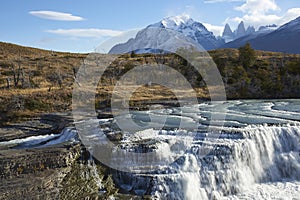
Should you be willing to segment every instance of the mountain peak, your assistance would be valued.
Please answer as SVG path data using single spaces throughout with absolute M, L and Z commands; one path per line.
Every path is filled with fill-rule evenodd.
M 225 25 L 225 26 L 222 36 L 224 37 L 228 36 L 232 37 L 233 36 L 233 32 L 232 32 L 231 28 L 228 23 Z
M 253 26 L 248 26 L 248 29 L 247 27 L 246 33 L 247 35 L 255 33 L 256 30 L 255 29 Z
M 263 31 L 269 31 L 276 30 L 278 28 L 277 25 L 273 24 L 273 25 L 260 26 L 258 30 L 258 31 L 262 32 Z
M 238 26 L 237 31 L 236 29 L 236 34 L 237 38 L 241 37 L 245 35 L 246 35 L 246 31 L 245 26 L 243 21 L 242 20 Z
M 161 23 L 164 27 L 168 28 L 176 26 L 179 26 L 183 24 L 190 24 L 194 22 L 194 20 L 188 15 L 180 15 L 176 16 L 173 16 L 165 18 L 161 21 Z
M 201 23 L 193 20 L 187 15 L 178 15 L 180 16 L 167 17 L 157 23 L 149 25 L 144 29 L 138 32 L 136 37 L 123 44 L 115 45 L 110 51 L 110 53 L 129 52 L 136 49 L 140 50 L 136 52 L 145 52 L 140 49 L 146 49 L 149 48 L 153 50 L 156 49 L 173 49 L 178 47 L 185 42 L 191 42 L 197 46 L 201 45 L 200 49 L 211 50 L 217 48 L 225 43 L 222 38 L 216 38 L 212 32 L 208 31 L 206 27 Z M 174 34 L 176 32 L 179 34 L 175 37 L 170 39 L 170 35 Z M 177 36 L 184 38 L 179 41 Z
M 223 32 L 222 37 L 225 41 L 226 42 L 232 41 L 234 37 L 234 34 L 229 24 L 226 24 Z

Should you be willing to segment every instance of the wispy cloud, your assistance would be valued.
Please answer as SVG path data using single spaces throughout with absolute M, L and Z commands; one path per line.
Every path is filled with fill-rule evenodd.
M 98 38 L 102 37 L 109 36 L 111 37 L 116 36 L 122 33 L 122 31 L 113 30 L 105 29 L 99 29 L 91 28 L 89 29 L 63 29 L 47 30 L 46 32 L 65 36 L 78 37 L 89 37 Z
M 60 12 L 52 11 L 30 11 L 29 14 L 30 14 L 37 17 L 45 19 L 53 20 L 64 21 L 81 21 L 85 19 L 79 16 L 74 16 L 73 14 Z
M 243 2 L 246 0 L 205 0 L 204 3 L 214 3 L 229 2 Z

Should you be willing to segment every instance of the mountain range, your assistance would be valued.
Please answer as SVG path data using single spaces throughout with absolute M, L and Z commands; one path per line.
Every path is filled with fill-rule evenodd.
M 223 48 L 237 48 L 249 42 L 253 48 L 259 50 L 271 51 L 278 52 L 292 53 L 299 54 L 300 52 L 300 17 L 299 17 L 283 25 L 278 28 L 271 26 L 263 27 L 253 34 L 247 35 L 221 46 Z
M 241 22 L 238 26 L 236 30 L 232 31 L 231 27 L 226 23 L 222 36 L 216 36 L 211 32 L 201 23 L 194 20 L 188 16 L 185 15 L 181 16 L 169 17 L 150 25 L 138 32 L 135 38 L 132 38 L 125 43 L 115 45 L 109 52 L 112 54 L 124 53 L 134 51 L 137 53 L 141 53 L 154 52 L 158 49 L 175 49 L 179 47 L 189 45 L 188 43 L 197 44 L 201 49 L 210 50 L 222 48 L 239 48 L 249 42 L 253 48 L 257 50 L 292 53 L 300 53 L 300 17 L 297 18 L 279 27 L 272 25 L 262 26 L 257 30 L 252 26 L 245 27 L 244 22 Z M 183 45 L 181 42 L 185 40 L 188 41 Z
M 225 42 L 222 38 L 214 36 L 212 32 L 208 31 L 204 25 L 199 22 L 194 21 L 194 20 L 187 16 L 177 16 L 173 17 L 166 18 L 159 22 L 148 26 L 137 33 L 136 37 L 127 41 L 126 43 L 117 45 L 112 48 L 109 53 L 113 54 L 130 52 L 135 51 L 138 53 L 148 52 L 150 48 L 153 53 L 153 48 L 164 50 L 176 50 L 175 46 L 176 47 L 181 47 L 189 45 L 188 43 L 192 43 L 192 46 L 197 46 L 201 49 L 210 50 L 215 49 L 225 44 Z
M 245 27 L 243 20 L 238 26 L 238 28 L 234 31 L 232 31 L 229 25 L 230 24 L 226 24 L 223 32 L 222 37 L 225 41 L 227 43 L 239 38 L 244 37 L 242 36 L 250 35 L 254 33 L 255 33 L 255 28 L 252 26 L 248 26 L 248 27 L 246 30 Z

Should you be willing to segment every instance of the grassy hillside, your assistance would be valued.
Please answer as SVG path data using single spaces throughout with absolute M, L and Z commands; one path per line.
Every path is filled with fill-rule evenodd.
M 5 43 L 0 43 L 0 108 L 1 112 L 0 117 L 0 122 L 4 124 L 14 120 L 30 118 L 40 113 L 51 112 L 62 112 L 71 109 L 73 83 L 76 75 L 77 71 L 87 57 L 87 54 L 79 54 L 55 52 L 26 47 Z M 290 54 L 255 51 L 255 59 L 248 68 L 244 66 L 239 55 L 239 51 L 235 49 L 223 49 L 209 52 L 217 65 L 222 76 L 226 89 L 228 99 L 245 98 L 300 98 L 300 56 Z M 106 70 L 96 93 L 96 108 L 104 108 L 109 106 L 109 100 L 115 84 L 126 72 L 137 66 L 145 64 L 153 64 L 158 63 L 170 66 L 186 77 L 197 92 L 198 97 L 204 99 L 209 99 L 209 95 L 205 83 L 199 73 L 185 60 L 174 54 L 156 55 L 145 54 L 143 55 L 128 54 L 121 56 L 114 60 Z M 157 85 L 150 85 L 137 89 L 131 99 L 130 105 L 134 106 L 139 105 L 141 101 L 146 101 L 166 99 L 176 99 L 171 90 Z M 179 91 L 182 97 L 189 97 L 192 91 Z M 92 65 L 96 67 L 97 63 L 93 61 Z

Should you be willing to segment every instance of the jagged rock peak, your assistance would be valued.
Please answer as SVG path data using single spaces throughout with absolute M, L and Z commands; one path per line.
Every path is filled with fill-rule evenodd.
M 225 26 L 222 36 L 223 37 L 230 36 L 228 37 L 233 37 L 233 33 L 229 24 L 227 23 Z
M 237 30 L 236 31 L 236 38 L 242 37 L 242 36 L 246 35 L 246 31 L 245 26 L 243 21 L 242 20 L 238 26 Z
M 248 26 L 248 29 L 247 27 L 246 33 L 247 35 L 255 33 L 256 30 L 255 29 L 253 26 Z

